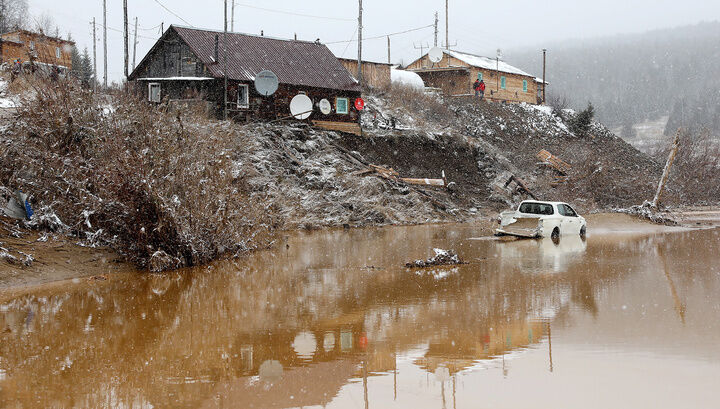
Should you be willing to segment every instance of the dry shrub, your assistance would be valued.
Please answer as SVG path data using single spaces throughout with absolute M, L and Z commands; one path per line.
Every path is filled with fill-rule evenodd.
M 439 97 L 424 92 L 423 90 L 402 84 L 394 83 L 384 90 L 383 96 L 390 105 L 396 107 L 401 107 L 413 116 L 416 120 L 420 120 L 419 127 L 428 127 L 439 123 L 448 123 L 455 115 L 448 108 Z
M 697 131 L 685 131 L 681 132 L 679 148 L 672 168 L 666 194 L 664 198 L 666 202 L 677 205 L 700 204 L 717 204 L 720 200 L 720 143 L 707 129 Z M 672 142 L 671 139 L 654 154 L 656 160 L 664 164 L 668 157 Z
M 247 146 L 239 127 L 228 122 L 211 121 L 170 111 L 166 106 L 154 107 L 129 95 L 120 93 L 103 99 L 69 81 L 52 82 L 38 80 L 33 84 L 34 98 L 23 102 L 15 123 L 1 132 L 0 185 L 22 189 L 31 194 L 38 211 L 35 223 L 38 227 L 65 230 L 80 237 L 88 244 L 109 244 L 140 266 L 159 270 L 204 263 L 227 253 L 233 254 L 269 245 L 271 238 L 270 214 L 265 204 L 250 201 L 244 175 L 235 159 Z

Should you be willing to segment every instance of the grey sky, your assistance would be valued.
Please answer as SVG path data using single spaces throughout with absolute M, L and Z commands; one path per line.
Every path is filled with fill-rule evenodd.
M 493 56 L 496 48 L 538 47 L 558 40 L 584 38 L 638 32 L 720 19 L 720 1 L 686 0 L 680 4 L 674 0 L 607 0 L 603 1 L 557 0 L 550 1 L 512 0 L 489 2 L 462 0 L 450 0 L 450 44 L 458 43 L 455 49 Z M 261 30 L 273 37 L 292 38 L 295 32 L 301 40 L 314 40 L 319 37 L 323 42 L 346 41 L 356 37 L 358 2 L 354 0 L 338 1 L 277 0 L 267 1 L 236 0 L 235 31 L 259 34 Z M 444 42 L 445 0 L 402 1 L 364 0 L 364 37 L 372 37 L 433 24 L 435 10 L 439 12 L 439 41 Z M 90 22 L 94 16 L 98 24 L 102 24 L 102 0 L 29 0 L 31 13 L 37 15 L 46 11 L 54 17 L 64 35 L 70 30 L 80 49 L 87 46 L 92 54 L 92 32 Z M 137 58 L 138 63 L 159 36 L 159 23 L 187 25 L 153 0 L 128 0 L 130 25 L 136 15 L 139 19 Z M 164 5 L 194 26 L 201 28 L 222 29 L 223 14 L 223 0 L 159 0 Z M 109 78 L 119 81 L 123 70 L 122 23 L 122 0 L 108 0 Z M 392 62 L 410 61 L 421 54 L 414 46 L 433 44 L 433 28 L 426 29 L 391 37 Z M 364 59 L 387 61 L 387 39 L 381 38 L 363 42 Z M 357 42 L 328 45 L 337 56 L 357 57 Z M 102 79 L 102 28 L 98 25 L 98 77 Z M 335 19 L 316 18 L 278 13 L 247 7 L 247 5 L 301 14 L 330 17 Z M 537 72 L 538 67 L 522 67 L 528 71 Z M 512 56 L 506 54 L 508 61 L 512 63 Z

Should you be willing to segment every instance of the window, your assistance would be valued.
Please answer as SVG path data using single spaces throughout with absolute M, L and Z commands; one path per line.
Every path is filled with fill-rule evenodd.
M 527 80 L 523 80 L 523 92 L 528 92 L 528 84 Z
M 568 205 L 564 204 L 560 204 L 559 206 L 558 204 L 558 210 L 561 215 L 571 217 L 577 217 L 577 215 L 572 208 Z
M 149 83 L 148 86 L 148 99 L 150 102 L 154 102 L 158 103 L 162 100 L 160 99 L 161 95 L 161 88 L 160 83 Z
M 336 113 L 339 114 L 348 114 L 349 112 L 349 99 L 347 98 L 336 98 Z
M 30 41 L 29 43 L 29 47 L 31 51 L 34 51 L 35 49 L 35 43 L 34 41 Z
M 55 52 L 56 50 L 55 55 L 56 53 L 56 58 L 59 59 L 61 58 L 61 54 L 60 49 L 59 47 L 56 47 Z
M 478 81 L 482 81 L 483 80 L 483 76 L 482 72 L 478 72 L 478 73 L 477 77 Z
M 519 209 L 520 213 L 532 214 L 545 215 L 550 215 L 554 214 L 553 206 L 551 204 L 543 203 L 528 202 L 521 204 Z
M 505 76 L 501 76 L 501 89 L 506 89 L 506 78 Z
M 237 102 L 238 108 L 249 108 L 249 89 L 248 85 L 244 84 L 239 84 L 238 87 L 238 98 Z

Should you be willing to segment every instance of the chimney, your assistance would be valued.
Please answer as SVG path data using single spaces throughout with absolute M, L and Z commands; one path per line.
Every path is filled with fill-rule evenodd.
M 264 32 L 262 29 L 260 35 L 263 36 L 264 36 Z
M 219 62 L 219 35 L 217 34 L 215 35 L 214 52 L 214 62 L 217 63 Z

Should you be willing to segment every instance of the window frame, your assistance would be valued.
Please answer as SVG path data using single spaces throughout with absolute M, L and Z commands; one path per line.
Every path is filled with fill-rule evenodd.
M 55 47 L 56 55 L 56 59 L 60 59 L 61 57 L 61 52 L 60 47 Z
M 35 41 L 31 40 L 29 42 L 29 47 L 30 51 L 35 51 Z
M 150 102 L 157 103 L 161 102 L 161 94 L 162 90 L 161 83 L 157 82 L 149 82 L 148 85 L 148 101 Z M 157 101 L 153 100 L 153 96 L 152 91 L 155 86 L 159 89 L 158 90 Z
M 523 80 L 523 92 L 527 93 L 528 91 L 528 82 L 527 80 Z
M 349 98 L 345 97 L 336 97 L 335 102 L 335 112 L 338 114 L 345 115 L 349 114 L 350 109 L 349 104 Z M 345 107 L 344 111 L 339 109 L 340 106 L 338 102 L 341 101 L 341 100 L 345 102 Z
M 477 80 L 479 81 L 483 81 L 483 73 L 480 71 L 479 70 L 477 77 L 478 77 Z
M 507 87 L 507 81 L 506 76 L 502 75 L 500 79 L 501 89 L 505 90 Z
M 249 92 L 249 85 L 247 84 L 238 84 L 237 101 L 236 100 L 238 109 L 249 109 L 249 101 L 250 97 Z M 245 89 L 244 93 L 245 97 L 245 99 L 244 103 L 241 103 L 240 100 L 241 95 L 240 88 L 244 88 Z

